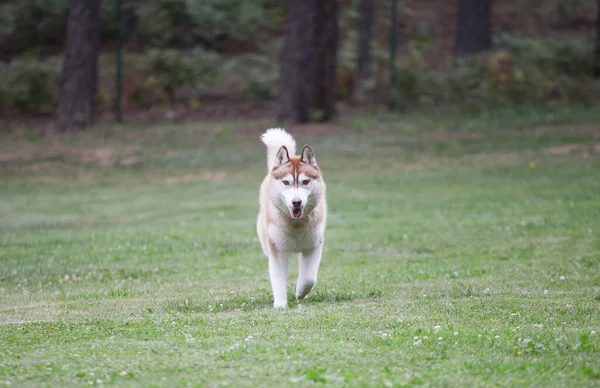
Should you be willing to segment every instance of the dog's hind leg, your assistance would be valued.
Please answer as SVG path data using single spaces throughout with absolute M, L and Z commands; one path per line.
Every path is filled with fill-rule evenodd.
M 281 252 L 276 255 L 272 254 L 269 255 L 269 270 L 270 278 L 274 299 L 274 307 L 287 307 L 287 271 L 289 255 Z
M 317 276 L 322 254 L 322 245 L 320 245 L 312 250 L 302 252 L 302 253 L 299 259 L 299 275 L 297 280 L 296 293 L 296 298 L 301 299 L 307 296 L 313 288 L 317 281 Z

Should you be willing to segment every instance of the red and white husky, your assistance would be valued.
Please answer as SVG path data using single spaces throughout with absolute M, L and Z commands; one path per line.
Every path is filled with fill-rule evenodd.
M 308 145 L 304 146 L 300 155 L 295 157 L 296 143 L 292 136 L 283 129 L 273 128 L 266 131 L 260 138 L 267 147 L 267 173 L 260 188 L 259 211 L 257 223 L 257 231 L 261 246 L 269 261 L 269 271 L 275 307 L 287 307 L 287 270 L 289 258 L 293 252 L 299 252 L 299 274 L 296 287 L 296 299 L 304 298 L 312 289 L 316 283 L 319 266 L 321 260 L 326 222 L 326 186 L 312 150 Z

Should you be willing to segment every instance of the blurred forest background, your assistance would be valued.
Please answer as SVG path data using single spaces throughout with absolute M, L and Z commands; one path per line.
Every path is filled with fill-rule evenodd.
M 325 121 L 347 112 L 379 109 L 389 105 L 401 110 L 455 106 L 466 109 L 492 109 L 496 107 L 553 106 L 560 104 L 593 105 L 600 99 L 600 0 L 461 0 L 451 1 L 411 0 L 399 1 L 351 0 L 1 0 L 0 11 L 0 129 L 25 121 L 55 132 L 78 131 L 95 122 L 114 122 L 116 101 L 120 101 L 125 122 L 150 122 L 158 119 L 183 121 L 267 117 L 289 122 Z M 123 42 L 122 82 L 118 81 L 118 45 Z

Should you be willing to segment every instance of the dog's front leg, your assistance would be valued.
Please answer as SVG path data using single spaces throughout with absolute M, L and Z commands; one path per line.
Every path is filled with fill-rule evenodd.
M 271 253 L 269 257 L 269 270 L 270 278 L 274 299 L 274 307 L 278 308 L 287 307 L 287 271 L 289 256 L 289 254 L 279 252 L 276 254 Z
M 322 244 L 320 244 L 312 250 L 302 252 L 301 256 L 299 259 L 299 274 L 296 289 L 296 298 L 301 299 L 307 296 L 313 288 L 317 281 L 317 276 L 322 254 Z

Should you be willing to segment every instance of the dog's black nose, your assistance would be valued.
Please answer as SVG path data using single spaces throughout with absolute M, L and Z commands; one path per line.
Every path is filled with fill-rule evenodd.
M 292 200 L 292 204 L 296 207 L 298 207 L 302 204 L 302 200 L 297 198 Z

